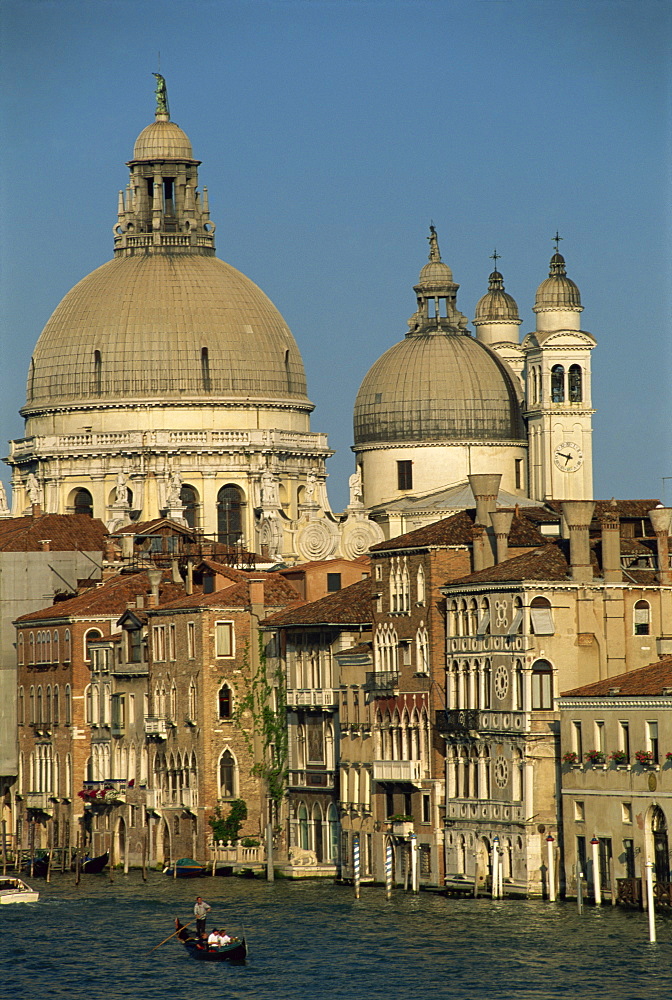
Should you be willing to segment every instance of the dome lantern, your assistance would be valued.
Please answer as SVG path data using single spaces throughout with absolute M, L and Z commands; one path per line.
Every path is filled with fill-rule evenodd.
M 459 284 L 454 282 L 451 268 L 442 261 L 438 243 L 438 237 L 436 229 L 432 223 L 428 238 L 430 246 L 428 262 L 421 270 L 418 283 L 414 288 L 417 301 L 417 312 L 408 320 L 409 336 L 437 333 L 466 333 L 467 318 L 456 309 L 456 300 Z

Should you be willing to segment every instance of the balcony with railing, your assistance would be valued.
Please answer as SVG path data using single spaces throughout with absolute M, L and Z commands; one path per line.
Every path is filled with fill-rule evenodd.
M 287 707 L 313 707 L 330 708 L 335 709 L 338 704 L 338 691 L 331 689 L 312 688 L 308 689 L 287 689 Z
M 53 815 L 54 809 L 54 804 L 50 797 L 51 793 L 44 791 L 37 792 L 34 791 L 26 793 L 25 798 L 26 809 L 42 813 L 49 816 Z
M 523 824 L 525 821 L 523 802 L 513 803 L 507 801 L 479 798 L 470 798 L 466 799 L 455 798 L 446 800 L 446 821 L 453 823 L 457 821 L 488 822 L 505 822 Z
M 336 772 L 333 770 L 319 770 L 293 769 L 289 771 L 288 780 L 288 784 L 290 788 L 295 788 L 325 790 L 333 791 L 336 784 Z
M 145 802 L 147 811 L 156 812 L 162 810 L 163 800 L 163 792 L 161 788 L 146 789 L 146 798 Z
M 422 762 L 418 760 L 373 761 L 373 780 L 377 782 L 389 782 L 419 784 L 422 777 Z
M 466 736 L 471 733 L 479 730 L 480 713 L 478 709 L 452 709 L 437 711 L 435 725 L 437 732 L 442 735 L 451 735 Z
M 386 695 L 391 694 L 398 690 L 399 686 L 400 675 L 399 671 L 376 671 L 372 672 L 366 672 L 364 690 L 373 695 Z
M 166 740 L 168 733 L 168 721 L 165 717 L 153 716 L 146 716 L 144 720 L 144 730 L 146 736 Z

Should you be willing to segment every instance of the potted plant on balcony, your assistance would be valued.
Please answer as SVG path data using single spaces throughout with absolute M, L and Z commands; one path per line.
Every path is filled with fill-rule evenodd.
M 584 756 L 585 760 L 589 765 L 598 767 L 606 764 L 606 756 L 603 751 L 594 749 L 586 752 Z
M 611 762 L 617 767 L 624 767 L 629 765 L 629 761 L 628 754 L 623 750 L 614 750 L 610 755 Z
M 635 759 L 640 766 L 644 768 L 650 768 L 655 766 L 656 762 L 654 759 L 653 751 L 649 750 L 638 750 L 635 754 Z
M 579 755 L 574 751 L 567 751 L 562 758 L 563 763 L 570 765 L 580 765 Z
M 413 817 L 409 815 L 398 814 L 388 817 L 387 821 L 392 827 L 392 834 L 397 837 L 408 837 L 413 831 Z

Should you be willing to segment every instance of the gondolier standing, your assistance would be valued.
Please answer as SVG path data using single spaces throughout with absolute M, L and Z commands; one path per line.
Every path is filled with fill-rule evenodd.
M 196 933 L 199 938 L 205 935 L 206 918 L 211 909 L 210 905 L 203 901 L 199 895 L 194 906 L 194 912 L 196 919 Z

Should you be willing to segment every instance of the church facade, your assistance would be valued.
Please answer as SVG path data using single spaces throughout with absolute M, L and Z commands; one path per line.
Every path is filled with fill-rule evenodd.
M 170 118 L 164 81 L 159 77 L 155 117 L 135 141 L 126 189 L 119 193 L 113 258 L 80 281 L 57 306 L 37 342 L 28 371 L 24 438 L 11 442 L 12 514 L 17 517 L 36 507 L 51 513 L 84 513 L 102 519 L 111 530 L 162 516 L 182 521 L 227 545 L 265 554 L 270 564 L 357 557 L 377 542 L 473 504 L 467 478 L 474 474 L 500 474 L 503 504 L 592 498 L 591 395 L 590 356 L 595 338 L 580 329 L 581 297 L 557 249 L 535 299 L 536 328 L 520 340 L 518 308 L 496 268 L 475 311 L 473 337 L 457 304 L 458 285 L 440 253 L 436 230 L 431 226 L 429 259 L 415 287 L 416 307 L 405 338 L 385 352 L 363 379 L 354 410 L 355 470 L 350 478 L 350 502 L 344 514 L 332 513 L 326 491 L 327 436 L 310 428 L 311 404 L 299 347 L 279 311 L 252 281 L 215 255 L 215 226 L 210 217 L 207 188 L 199 189 L 199 161 L 185 132 Z M 412 509 L 415 521 L 398 514 Z

